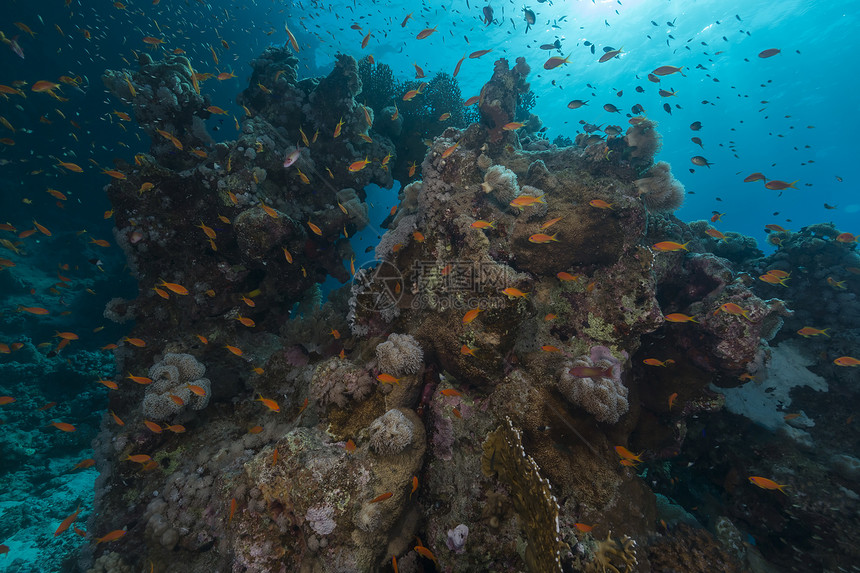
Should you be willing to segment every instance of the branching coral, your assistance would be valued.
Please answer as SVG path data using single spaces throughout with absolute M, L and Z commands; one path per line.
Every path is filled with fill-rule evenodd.
M 510 419 L 506 417 L 505 423 L 489 434 L 483 444 L 483 454 L 481 460 L 482 471 L 487 477 L 498 476 L 499 480 L 511 489 L 511 501 L 525 531 L 528 542 L 525 554 L 526 565 L 531 573 L 549 573 L 561 571 L 560 552 L 561 543 L 558 520 L 559 507 L 547 480 L 540 475 L 539 468 L 531 456 L 527 455 L 522 445 L 521 434 L 513 425 Z
M 147 386 L 143 404 L 143 413 L 145 418 L 155 421 L 163 421 L 186 409 L 201 410 L 208 405 L 211 389 L 210 381 L 203 377 L 205 373 L 205 366 L 196 360 L 193 355 L 166 353 L 162 360 L 149 368 L 149 377 L 154 381 Z M 190 390 L 191 385 L 200 387 L 203 391 L 203 396 Z
M 423 352 L 421 347 L 413 336 L 406 334 L 398 334 L 394 333 L 389 336 L 387 341 L 380 344 L 375 348 L 380 371 L 397 376 L 408 374 L 416 374 L 420 370 L 423 363 Z
M 659 212 L 670 212 L 679 208 L 683 203 L 685 191 L 683 185 L 673 177 L 669 164 L 661 161 L 657 163 L 647 172 L 646 176 L 635 181 L 641 197 L 645 205 L 649 210 Z
M 568 401 L 583 408 L 601 422 L 616 423 L 622 414 L 627 412 L 629 406 L 627 399 L 628 391 L 620 378 L 620 363 L 607 348 L 600 346 L 592 347 L 591 356 L 583 356 L 572 362 L 566 362 L 557 383 L 559 389 Z

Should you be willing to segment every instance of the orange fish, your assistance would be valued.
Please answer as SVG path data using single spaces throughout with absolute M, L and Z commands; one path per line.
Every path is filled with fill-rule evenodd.
M 556 223 L 562 220 L 564 218 L 562 217 L 558 217 L 550 220 L 540 225 L 540 230 L 545 230 Z
M 321 228 L 313 223 L 309 221 L 306 223 L 313 233 L 319 236 L 323 235 Z
M 683 322 L 698 322 L 693 317 L 680 313 L 671 313 L 664 316 L 664 319 L 669 322 L 674 322 L 678 323 Z
M 593 525 L 589 525 L 582 523 L 575 523 L 574 526 L 576 529 L 584 533 L 590 532 L 594 527 Z
M 34 226 L 43 234 L 47 236 L 52 236 L 52 233 L 45 227 L 34 220 L 33 219 Z
M 782 279 L 770 273 L 767 273 L 758 277 L 758 278 L 764 282 L 775 285 L 779 284 L 785 287 L 787 287 L 784 281 L 788 279 Z
M 392 492 L 386 492 L 376 497 L 368 502 L 369 503 L 376 503 L 390 498 L 394 495 L 393 494 Z
M 467 107 L 473 105 L 479 101 L 480 100 L 480 96 L 473 96 L 469 98 L 464 102 L 464 107 Z
M 743 182 L 751 182 L 760 181 L 758 180 L 766 181 L 767 179 L 765 175 L 759 172 L 756 172 L 744 178 Z
M 637 462 L 642 462 L 641 457 L 642 454 L 635 454 L 623 446 L 615 446 L 614 448 L 616 452 L 621 458 Z
M 237 356 L 241 356 L 243 355 L 243 351 L 239 348 L 234 346 L 228 345 L 223 346 L 230 352 L 235 355 Z
M 116 414 L 112 411 L 110 411 L 110 413 L 114 421 L 120 426 L 124 426 L 125 424 L 123 420 Z
M 545 345 L 541 346 L 541 349 L 546 352 L 562 352 L 560 351 L 562 350 L 555 346 L 551 345 Z
M 97 383 L 101 383 L 102 384 L 108 388 L 113 390 L 117 390 L 119 385 L 115 382 L 111 380 L 97 380 Z
M 237 502 L 235 498 L 231 498 L 230 507 L 230 509 L 228 521 L 228 525 L 231 523 L 237 506 Z
M 39 307 L 25 307 L 20 305 L 17 307 L 17 311 L 20 312 L 24 311 L 35 315 L 45 315 L 49 314 L 49 310 Z
M 480 229 L 491 228 L 495 228 L 494 222 L 489 222 L 482 220 L 478 220 L 473 222 L 470 226 L 473 228 Z
M 122 340 L 132 345 L 141 348 L 146 346 L 146 342 L 143 340 L 139 338 L 132 338 L 126 337 Z
M 805 326 L 797 331 L 797 334 L 808 338 L 814 336 L 822 334 L 829 337 L 826 331 L 830 329 L 817 329 L 809 326 Z
M 82 460 L 76 464 L 73 468 L 73 470 L 78 469 L 86 469 L 95 466 L 95 460 L 91 458 Z
M 509 297 L 514 298 L 526 298 L 529 294 L 524 292 L 519 289 L 513 287 L 509 287 L 500 291 Z
M 716 314 L 720 311 L 722 311 L 732 315 L 737 315 L 744 316 L 748 320 L 752 321 L 749 316 L 749 310 L 744 309 L 738 305 L 734 303 L 725 303 L 720 306 L 718 310 L 713 313 Z
M 62 521 L 60 525 L 54 533 L 54 537 L 58 536 L 67 530 L 77 518 L 81 510 L 80 506 L 76 511 L 67 517 Z
M 185 427 L 179 424 L 174 424 L 172 425 L 166 425 L 165 424 L 164 429 L 170 431 L 174 433 L 183 433 L 187 430 L 186 429 Z
M 475 355 L 476 347 L 472 347 L 468 345 L 464 344 L 461 346 L 460 353 L 463 355 L 469 355 L 475 357 Z
M 522 211 L 525 207 L 533 205 L 537 203 L 545 203 L 542 196 L 538 196 L 538 197 L 526 195 L 521 195 L 510 202 L 509 205 L 519 207 Z
M 462 324 L 467 324 L 473 321 L 483 309 L 471 309 L 465 313 L 462 319 Z
M 177 283 L 171 283 L 165 282 L 162 278 L 162 282 L 158 285 L 165 287 L 172 292 L 179 295 L 188 295 L 189 291 L 183 286 Z
M 668 359 L 664 361 L 659 360 L 654 358 L 649 358 L 642 361 L 646 364 L 646 365 L 664 367 L 668 366 L 674 363 L 673 359 Z
M 154 381 L 150 378 L 141 376 L 135 376 L 130 373 L 126 378 L 128 378 L 137 383 L 143 385 L 151 384 Z
M 567 272 L 561 271 L 556 274 L 557 278 L 560 280 L 568 282 L 571 281 L 576 281 L 579 277 L 571 274 Z
M 347 169 L 351 172 L 356 172 L 360 171 L 366 167 L 366 165 L 371 163 L 369 159 L 366 156 L 365 159 L 360 161 L 353 162 Z
M 543 233 L 539 233 L 530 236 L 528 240 L 533 243 L 538 244 L 545 244 L 551 242 L 559 242 L 556 237 L 558 233 L 550 235 Z
M 9 396 L 0 396 L 0 406 L 9 404 L 13 403 L 17 400 L 13 397 Z
M 254 427 L 249 428 L 248 432 L 251 434 L 258 434 L 263 431 L 263 427 L 259 425 L 252 426 Z
M 605 209 L 612 209 L 612 204 L 608 203 L 601 199 L 594 199 L 589 201 L 589 205 L 596 208 Z
M 144 454 L 138 454 L 136 455 L 128 455 L 125 461 L 131 461 L 137 463 L 142 463 L 140 464 L 146 463 L 151 460 L 151 456 Z
M 77 429 L 71 424 L 63 422 L 53 422 L 50 424 L 64 432 L 73 432 Z
M 747 479 L 755 485 L 763 489 L 774 490 L 776 489 L 787 495 L 783 488 L 788 486 L 785 484 L 779 484 L 774 481 L 770 479 L 758 476 L 751 476 Z
M 686 246 L 689 242 L 682 244 L 676 242 L 668 241 L 664 241 L 655 244 L 651 247 L 655 250 L 659 252 L 671 252 L 681 250 L 688 250 Z
M 154 422 L 148 420 L 144 420 L 143 422 L 146 427 L 151 431 L 157 434 L 158 434 L 162 433 L 162 429 L 160 425 Z
M 280 412 L 280 408 L 278 404 L 274 400 L 265 398 L 260 394 L 256 400 L 261 402 L 271 411 L 278 413 Z
M 445 396 L 453 397 L 457 396 L 461 396 L 461 394 L 458 390 L 447 388 L 449 389 L 443 389 L 440 393 Z
M 389 374 L 381 373 L 376 376 L 377 380 L 383 383 L 392 384 L 399 384 L 399 379 Z
M 121 538 L 126 534 L 126 530 L 116 530 L 111 532 L 100 538 L 96 539 L 96 543 L 99 544 L 103 542 L 109 542 L 114 541 Z
M 432 560 L 432 561 L 437 562 L 437 560 L 431 551 L 425 547 L 419 545 L 412 548 L 418 553 L 422 556 Z
M 843 356 L 834 360 L 834 364 L 841 366 L 848 367 L 853 367 L 860 366 L 860 360 L 849 356 Z
M 459 145 L 459 141 L 453 145 L 447 148 L 442 152 L 441 156 L 443 159 L 448 157 L 456 150 Z
M 678 394 L 679 393 L 675 392 L 670 395 L 668 399 L 668 408 L 671 412 L 671 410 L 677 398 Z

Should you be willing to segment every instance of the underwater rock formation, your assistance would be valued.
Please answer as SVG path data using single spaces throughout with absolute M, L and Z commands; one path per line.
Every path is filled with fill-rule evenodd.
M 450 77 L 428 82 L 426 102 L 402 102 L 384 72 L 341 54 L 327 78 L 298 79 L 297 60 L 285 49 L 270 48 L 254 63 L 251 83 L 238 99 L 248 110 L 238 141 L 219 143 L 181 172 L 148 155 L 107 191 L 115 205 L 116 234 L 133 265 L 142 292 L 135 302 L 116 305 L 137 319 L 134 335 L 148 341 L 145 347 L 117 349 L 119 370 L 135 376 L 162 360 L 146 390 L 126 382 L 112 395 L 112 409 L 125 426 L 106 416 L 96 444 L 102 484 L 121 479 L 128 487 L 103 490 L 89 528 L 97 534 L 128 525 L 121 560 L 134 565 L 183 561 L 190 571 L 274 571 L 289 563 L 307 570 L 339 572 L 380 570 L 397 557 L 404 572 L 437 562 L 441 569 L 533 571 L 631 569 L 648 557 L 641 547 L 653 531 L 658 503 L 648 484 L 637 476 L 635 460 L 616 455 L 652 434 L 676 448 L 686 436 L 686 420 L 722 405 L 709 390 L 759 366 L 786 310 L 781 300 L 758 298 L 725 260 L 701 251 L 657 252 L 654 242 L 694 236 L 694 231 L 668 213 L 681 194 L 665 165 L 652 163 L 660 141 L 652 123 L 639 122 L 623 138 L 619 127 L 603 138 L 580 137 L 567 148 L 532 140 L 524 150 L 516 130 L 506 129 L 528 89 L 526 60 L 498 60 L 479 101 L 480 117 L 468 126 L 444 128 L 423 156 L 421 179 L 405 186 L 376 249 L 377 265 L 357 269 L 351 285 L 330 293 L 324 305 L 319 284 L 330 275 L 345 283 L 352 249 L 347 239 L 369 219 L 363 188 L 368 183 L 391 184 L 391 171 L 380 161 L 410 136 L 410 114 L 435 114 L 460 97 Z M 151 394 L 178 404 L 171 394 L 182 400 L 183 433 L 157 432 L 143 425 L 139 405 Z M 637 359 L 642 351 L 671 354 L 678 369 L 652 381 Z M 205 409 L 180 392 L 202 378 L 206 363 Z M 147 408 L 146 417 L 174 421 L 175 407 Z M 402 133 L 384 118 L 394 102 L 403 117 Z M 669 323 L 665 315 L 685 312 L 698 323 Z M 651 390 L 676 391 L 677 407 Z M 675 456 L 655 447 L 647 461 Z M 365 107 L 357 101 L 363 88 L 374 90 Z M 107 560 L 105 548 L 95 547 L 92 558 Z M 367 155 L 373 164 L 346 169 Z M 600 523 L 592 535 L 576 525 Z

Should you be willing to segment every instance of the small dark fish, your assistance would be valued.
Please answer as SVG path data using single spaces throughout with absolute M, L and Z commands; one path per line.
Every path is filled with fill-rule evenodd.
M 595 54 L 595 46 L 593 43 L 590 48 L 591 53 L 594 54 Z
M 617 107 L 612 104 L 605 104 L 603 107 L 604 110 L 611 113 L 620 113 L 620 111 Z
M 780 53 L 781 51 L 780 49 L 772 48 L 773 49 L 768 49 L 761 52 L 758 55 L 759 58 L 769 58 L 776 55 Z
M 592 44 L 591 42 L 586 40 L 585 42 L 584 40 L 584 46 L 591 46 Z
M 653 20 L 651 20 L 651 24 L 656 27 L 660 27 L 658 26 L 660 25 Z
M 666 22 L 667 26 L 673 27 L 675 26 L 674 21 L 675 23 L 676 18 L 670 22 L 668 21 Z
M 691 140 L 694 143 L 698 145 L 702 148 L 703 148 L 703 143 L 701 139 L 697 137 L 692 137 Z
M 694 131 L 699 131 L 702 127 L 702 123 L 699 121 L 695 121 L 697 122 L 693 122 L 690 126 L 690 129 Z
M 835 205 L 830 205 L 826 203 L 824 203 L 824 208 L 827 209 L 832 210 L 837 209 L 837 206 Z
M 713 164 L 709 162 L 708 161 L 708 160 L 702 156 L 695 156 L 691 158 L 691 162 L 696 165 L 699 166 L 705 166 L 709 167 Z
M 642 86 L 636 86 L 635 89 L 636 92 L 639 93 L 644 93 L 645 90 L 644 89 Z
M 635 104 L 631 109 L 631 113 L 635 115 L 640 115 L 645 113 L 645 110 L 643 106 L 639 104 Z
M 526 33 L 528 32 L 531 26 L 535 24 L 536 20 L 536 16 L 534 12 L 528 8 L 524 8 L 524 19 L 527 23 Z
M 671 108 L 670 104 L 666 103 L 663 104 L 663 109 L 668 113 L 671 115 Z
M 483 8 L 484 20 L 485 24 L 488 26 L 494 21 L 493 14 L 494 14 L 493 9 L 491 6 L 488 5 Z

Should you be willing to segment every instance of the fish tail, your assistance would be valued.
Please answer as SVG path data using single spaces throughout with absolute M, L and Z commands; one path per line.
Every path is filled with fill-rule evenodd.
M 821 330 L 821 334 L 823 334 L 828 337 L 830 337 L 827 333 L 826 331 L 830 329 L 828 328 Z

